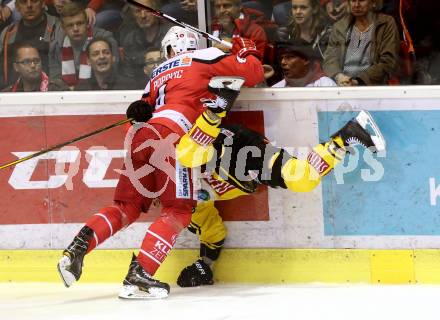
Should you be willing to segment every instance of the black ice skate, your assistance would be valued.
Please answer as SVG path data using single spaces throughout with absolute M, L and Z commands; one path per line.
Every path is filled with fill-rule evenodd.
M 182 270 L 177 280 L 177 284 L 181 287 L 195 287 L 203 285 L 211 285 L 214 283 L 213 278 L 213 274 L 211 269 L 209 265 L 204 262 L 202 258 L 193 263 L 192 265 L 188 266 Z
M 146 272 L 138 262 L 134 253 L 129 268 L 128 273 L 123 282 L 123 288 L 119 294 L 119 298 L 124 299 L 155 299 L 166 298 L 170 291 L 170 286 L 166 283 L 161 282 L 155 279 Z
M 356 117 L 351 120 L 341 129 L 335 133 L 331 137 L 333 138 L 339 136 L 341 137 L 343 141 L 345 146 L 352 146 L 360 144 L 366 148 L 368 148 L 373 152 L 377 152 L 385 150 L 386 146 L 386 143 L 380 130 L 370 114 L 366 111 L 361 111 Z M 371 133 L 367 130 L 369 129 L 373 132 Z
M 93 230 L 86 226 L 84 226 L 73 240 L 71 244 L 63 252 L 63 257 L 59 261 L 58 266 L 57 264 L 58 271 L 66 287 L 70 287 L 75 281 L 79 280 L 82 272 L 83 260 L 88 248 L 90 239 L 93 237 Z
M 225 76 L 212 77 L 208 85 L 208 90 L 212 93 L 216 95 L 216 100 L 209 99 L 203 98 L 200 100 L 208 109 L 222 117 L 231 109 L 240 92 L 240 88 L 245 83 L 245 79 L 241 77 Z

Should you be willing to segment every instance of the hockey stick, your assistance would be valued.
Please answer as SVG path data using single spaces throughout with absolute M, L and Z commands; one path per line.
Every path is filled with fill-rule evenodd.
M 178 20 L 177 19 L 162 12 L 154 9 L 144 4 L 138 2 L 134 0 L 127 0 L 127 2 L 135 6 L 145 9 L 156 16 L 161 17 L 177 25 L 191 30 L 201 35 L 205 38 L 222 44 L 224 46 L 228 48 L 232 48 L 232 44 L 231 43 L 221 39 L 201 30 L 183 22 Z
M 39 156 L 41 155 L 49 152 L 63 147 L 70 144 L 84 139 L 112 128 L 116 127 L 129 122 L 133 120 L 133 118 L 129 118 L 129 119 L 122 120 L 118 122 L 100 129 L 94 131 L 76 138 L 66 142 L 53 146 L 49 148 L 16 160 L 2 165 L 0 166 L 0 170 L 20 163 Z
M 203 36 L 205 38 L 217 42 L 230 49 L 233 47 L 231 43 L 214 36 L 197 28 L 178 20 L 177 19 L 162 12 L 154 9 L 144 4 L 140 3 L 135 0 L 127 0 L 127 2 L 133 5 L 144 9 L 148 11 L 156 16 L 161 17 L 177 25 L 191 30 Z M 270 65 L 264 64 L 263 66 L 266 80 L 267 79 L 274 75 L 274 69 Z

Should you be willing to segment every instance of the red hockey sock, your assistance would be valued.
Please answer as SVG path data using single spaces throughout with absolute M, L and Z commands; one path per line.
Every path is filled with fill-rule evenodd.
M 94 231 L 94 236 L 90 242 L 87 253 L 94 249 L 98 244 L 103 243 L 106 239 L 115 234 L 123 227 L 132 224 L 139 216 L 141 210 L 132 205 L 128 205 L 124 203 L 117 203 L 115 206 L 103 208 L 97 213 L 92 216 L 87 220 L 86 225 Z
M 142 268 L 151 275 L 154 275 L 157 270 L 170 252 L 175 243 L 178 236 L 182 229 L 188 226 L 191 218 L 191 212 L 192 206 L 177 209 L 175 208 L 163 208 L 161 217 L 156 220 L 148 229 L 145 236 L 137 259 Z

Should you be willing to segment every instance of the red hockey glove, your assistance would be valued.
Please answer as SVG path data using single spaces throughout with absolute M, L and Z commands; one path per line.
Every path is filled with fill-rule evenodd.
M 243 59 L 247 57 L 249 55 L 253 55 L 259 59 L 261 60 L 262 56 L 260 52 L 257 49 L 255 44 L 251 39 L 239 37 L 234 37 L 232 41 L 233 46 L 231 50 L 231 53 L 237 55 L 238 58 Z

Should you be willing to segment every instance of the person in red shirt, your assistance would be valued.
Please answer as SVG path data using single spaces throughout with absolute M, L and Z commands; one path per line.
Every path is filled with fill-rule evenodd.
M 244 7 L 241 4 L 241 0 L 214 0 L 214 17 L 212 25 L 212 29 L 213 35 L 217 36 L 223 39 L 231 39 L 237 37 L 242 37 L 252 40 L 260 53 L 261 59 L 263 59 L 266 47 L 268 43 L 266 32 L 251 16 L 259 12 L 253 9 Z M 222 50 L 227 51 L 229 49 L 221 47 Z
M 161 215 L 149 226 L 138 255 L 133 257 L 119 297 L 128 299 L 161 298 L 169 296 L 169 285 L 152 277 L 170 252 L 180 232 L 189 225 L 193 208 L 197 204 L 192 194 L 191 171 L 176 162 L 175 147 L 181 137 L 187 133 L 206 108 L 205 101 L 219 101 L 219 106 L 230 108 L 240 89 L 230 90 L 232 97 L 216 96 L 217 89 L 208 86 L 212 77 L 233 75 L 243 78 L 242 85 L 253 86 L 263 81 L 263 70 L 260 60 L 254 56 L 259 54 L 253 43 L 239 38 L 235 39 L 232 55 L 226 54 L 216 48 L 198 50 L 198 35 L 180 27 L 172 27 L 165 36 L 162 42 L 162 50 L 167 60 L 156 68 L 146 86 L 142 102 L 132 104 L 127 111 L 127 117 L 139 119 L 139 114 L 149 121 L 144 124 L 135 124 L 129 131 L 123 144 L 128 153 L 115 191 L 114 205 L 102 209 L 87 220 L 85 225 L 64 252 L 57 266 L 64 284 L 68 287 L 81 277 L 84 255 L 118 231 L 134 222 L 142 212 L 147 212 L 154 198 L 159 198 L 162 205 Z
M 42 70 L 41 59 L 37 48 L 32 45 L 25 42 L 15 43 L 15 50 L 13 66 L 19 77 L 14 84 L 2 90 L 4 92 L 37 92 L 58 91 L 69 90 L 62 81 L 51 81 L 46 73 Z

